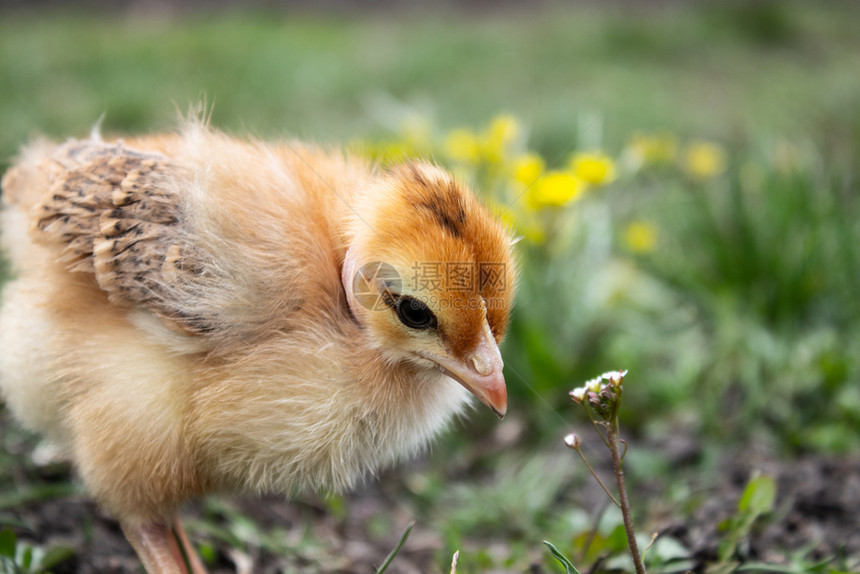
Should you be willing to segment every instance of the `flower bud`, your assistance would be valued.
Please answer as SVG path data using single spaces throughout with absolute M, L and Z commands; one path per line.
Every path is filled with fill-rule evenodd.
M 618 397 L 615 391 L 612 387 L 605 387 L 597 396 L 604 402 L 612 403 L 617 401 Z
M 564 441 L 567 447 L 574 449 L 579 449 L 581 445 L 581 439 L 576 433 L 572 433 L 565 436 Z

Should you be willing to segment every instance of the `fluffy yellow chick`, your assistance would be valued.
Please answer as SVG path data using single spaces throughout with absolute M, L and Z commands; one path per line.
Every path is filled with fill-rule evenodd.
M 24 425 L 66 448 L 91 494 L 116 516 L 149 573 L 180 573 L 177 545 L 188 546 L 175 514 L 183 501 L 212 492 L 291 492 L 303 488 L 341 490 L 382 466 L 419 450 L 470 402 L 467 390 L 502 417 L 507 401 L 498 343 L 505 333 L 515 285 L 510 236 L 465 187 L 440 168 L 418 161 L 381 172 L 354 156 L 296 143 L 240 141 L 193 122 L 179 133 L 115 141 L 98 138 L 30 145 L 3 178 L 3 239 L 15 276 L 6 286 L 0 316 L 0 388 L 11 410 Z M 191 570 L 205 571 L 197 559 Z

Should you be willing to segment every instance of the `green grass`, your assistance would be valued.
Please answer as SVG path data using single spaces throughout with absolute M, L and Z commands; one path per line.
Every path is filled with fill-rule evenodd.
M 555 166 L 572 150 L 599 144 L 616 158 L 634 132 L 669 132 L 683 141 L 703 137 L 721 142 L 730 153 L 727 172 L 702 184 L 665 165 L 623 177 L 610 188 L 577 205 L 570 240 L 556 251 L 522 242 L 524 274 L 515 319 L 505 347 L 512 418 L 504 429 L 520 429 L 514 442 L 485 452 L 473 443 L 507 444 L 491 435 L 497 424 L 486 416 L 450 435 L 424 470 L 408 471 L 396 492 L 404 507 L 443 538 L 437 568 L 448 569 L 453 551 L 459 548 L 461 573 L 506 568 L 522 571 L 535 561 L 557 568 L 539 540 L 550 540 L 584 567 L 617 548 L 618 517 L 602 518 L 590 555 L 585 540 L 596 519 L 586 514 L 571 487 L 584 488 L 582 472 L 572 470 L 558 441 L 571 420 L 566 391 L 599 372 L 616 368 L 632 369 L 621 422 L 645 443 L 682 432 L 706 443 L 704 468 L 715 473 L 713 452 L 754 441 L 783 454 L 856 452 L 860 439 L 860 270 L 857 183 L 860 172 L 860 36 L 855 32 L 860 10 L 852 3 L 740 3 L 603 7 L 524 9 L 515 15 L 429 12 L 343 17 L 286 12 L 244 13 L 168 18 L 57 12 L 0 12 L 0 168 L 36 132 L 60 138 L 85 134 L 103 113 L 105 132 L 169 130 L 190 105 L 203 99 L 213 106 L 212 123 L 219 128 L 267 137 L 293 135 L 330 143 L 401 140 L 404 119 L 427 117 L 437 142 L 454 126 L 480 127 L 501 111 L 513 114 L 530 129 L 529 144 Z M 699 500 L 678 484 L 669 456 L 647 448 L 642 456 L 630 455 L 633 484 L 660 481 L 685 495 L 653 506 L 693 507 Z M 653 253 L 633 254 L 621 240 L 625 223 L 645 218 L 659 230 L 658 248 Z M 221 508 L 228 524 L 213 540 L 226 540 L 245 522 Z M 775 153 L 787 145 L 797 153 L 797 165 L 786 170 Z
M 112 16 L 94 17 L 79 13 L 5 13 L 0 21 L 0 157 L 7 158 L 35 131 L 60 137 L 85 133 L 104 112 L 106 129 L 125 132 L 168 128 L 175 124 L 176 111 L 204 97 L 214 104 L 213 122 L 220 127 L 267 136 L 289 133 L 335 143 L 356 137 L 385 135 L 392 111 L 384 99 L 391 96 L 434 117 L 439 127 L 479 123 L 500 111 L 510 111 L 532 127 L 535 146 L 551 155 L 571 148 L 579 116 L 583 111 L 603 113 L 607 142 L 616 145 L 633 130 L 665 129 L 683 134 L 745 140 L 755 133 L 799 137 L 823 133 L 836 149 L 860 124 L 855 98 L 860 88 L 860 41 L 854 31 L 857 8 L 851 5 L 778 6 L 769 9 L 700 7 L 551 10 L 523 11 L 515 16 L 436 13 L 350 19 L 279 12 L 171 19 Z

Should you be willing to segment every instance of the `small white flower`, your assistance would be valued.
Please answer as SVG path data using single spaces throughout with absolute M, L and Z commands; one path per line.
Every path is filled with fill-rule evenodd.
M 602 381 L 600 377 L 597 377 L 586 382 L 585 386 L 587 390 L 595 393 L 599 393 L 602 388 Z
M 586 387 L 580 387 L 570 391 L 570 395 L 573 400 L 578 403 L 583 401 L 585 396 L 586 391 Z
M 605 373 L 601 375 L 601 379 L 609 381 L 613 386 L 618 387 L 622 383 L 623 379 L 627 373 L 627 369 L 622 371 L 610 371 Z

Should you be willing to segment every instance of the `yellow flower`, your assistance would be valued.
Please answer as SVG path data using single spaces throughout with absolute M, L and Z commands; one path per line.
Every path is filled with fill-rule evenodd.
M 656 247 L 658 236 L 657 229 L 653 224 L 643 221 L 636 221 L 627 225 L 624 231 L 624 241 L 628 249 L 635 253 L 649 253 L 654 251 Z
M 542 157 L 534 153 L 527 153 L 518 157 L 513 161 L 512 168 L 512 174 L 515 181 L 526 186 L 532 185 L 541 175 L 545 169 L 545 163 Z
M 544 243 L 546 239 L 546 235 L 543 229 L 537 225 L 529 225 L 519 228 L 519 230 L 522 234 L 523 238 L 529 242 L 537 245 Z
M 609 156 L 603 153 L 598 152 L 596 153 L 577 153 L 572 156 L 570 163 L 572 169 L 575 176 L 590 184 L 598 186 L 606 185 L 612 182 L 615 178 L 615 164 Z
M 677 139 L 673 135 L 666 133 L 651 135 L 636 134 L 632 137 L 628 145 L 629 152 L 634 158 L 638 164 L 643 164 L 647 165 L 651 164 L 668 163 L 674 161 L 677 155 Z
M 539 244 L 544 242 L 545 238 L 545 234 L 536 216 L 522 209 L 522 204 L 504 205 L 494 200 L 487 200 L 486 205 L 494 215 L 497 218 L 510 230 L 520 234 L 523 238 L 532 243 Z
M 489 141 L 498 143 L 502 145 L 507 145 L 511 143 L 516 139 L 520 132 L 520 126 L 518 121 L 515 117 L 505 114 L 494 117 L 489 126 L 487 135 Z
M 359 155 L 373 160 L 385 166 L 389 166 L 401 162 L 410 157 L 416 155 L 417 151 L 407 143 L 388 141 L 375 142 L 363 140 L 357 140 L 350 143 L 350 149 L 355 153 Z
M 508 156 L 512 145 L 520 133 L 520 127 L 518 121 L 511 115 L 499 115 L 493 119 L 480 136 L 470 129 L 462 128 L 452 130 L 448 135 L 445 141 L 445 151 L 451 159 L 466 163 L 477 164 L 483 161 L 492 164 L 498 164 L 504 162 Z
M 529 188 L 528 193 L 527 203 L 530 208 L 535 209 L 548 206 L 561 207 L 581 196 L 585 189 L 585 183 L 570 172 L 564 171 L 550 171 L 540 178 Z
M 431 144 L 433 131 L 431 123 L 426 117 L 418 115 L 412 115 L 404 118 L 399 122 L 399 131 L 402 135 L 404 140 L 416 148 L 421 149 L 429 149 Z
M 487 198 L 485 200 L 485 204 L 491 213 L 507 227 L 512 230 L 517 227 L 513 212 L 510 206 L 505 205 L 493 199 Z
M 508 148 L 516 139 L 519 134 L 520 130 L 519 122 L 513 116 L 504 114 L 494 117 L 486 131 L 483 144 L 485 157 L 489 162 L 494 163 L 500 162 L 505 158 Z
M 725 170 L 726 164 L 726 155 L 722 148 L 714 143 L 702 141 L 689 143 L 685 150 L 682 167 L 687 174 L 697 179 L 708 179 L 717 176 Z
M 536 214 L 518 210 L 514 217 L 515 223 L 514 229 L 528 242 L 534 244 L 543 244 L 546 240 L 546 234 L 539 218 Z
M 479 163 L 481 156 L 481 143 L 478 137 L 472 130 L 463 128 L 452 130 L 448 135 L 445 141 L 445 152 L 452 160 L 470 163 Z

